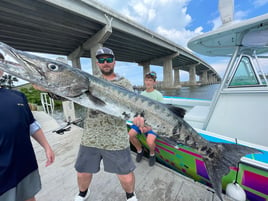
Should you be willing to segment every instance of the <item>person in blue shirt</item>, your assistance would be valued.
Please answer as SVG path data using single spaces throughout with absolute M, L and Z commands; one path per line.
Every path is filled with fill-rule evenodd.
M 41 187 L 40 175 L 39 175 L 37 162 L 31 141 L 31 136 L 44 148 L 47 158 L 46 167 L 54 162 L 55 156 L 39 124 L 34 118 L 32 113 L 28 105 L 27 99 L 23 93 L 14 90 L 2 88 L 0 86 L 0 201 L 35 201 L 35 195 L 40 191 Z M 4 72 L 0 70 L 0 78 Z

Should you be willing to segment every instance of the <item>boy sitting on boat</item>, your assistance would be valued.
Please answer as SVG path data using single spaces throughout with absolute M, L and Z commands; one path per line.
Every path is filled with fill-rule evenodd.
M 137 138 L 137 134 L 145 133 L 146 137 L 146 141 L 149 147 L 150 154 L 149 159 L 149 166 L 153 166 L 155 163 L 156 158 L 155 155 L 155 148 L 156 144 L 155 143 L 155 139 L 157 138 L 157 134 L 153 131 L 152 131 L 151 127 L 147 126 L 140 129 L 137 125 L 133 124 L 128 134 L 129 134 L 131 143 L 134 145 L 137 151 L 136 161 L 139 162 L 142 160 L 144 149 L 141 144 Z M 150 72 L 145 75 L 145 78 L 144 83 L 146 88 L 142 93 L 141 91 L 141 95 L 145 96 L 154 100 L 162 102 L 163 101 L 163 97 L 161 93 L 157 90 L 154 87 L 156 83 L 156 79 L 157 77 L 155 72 Z

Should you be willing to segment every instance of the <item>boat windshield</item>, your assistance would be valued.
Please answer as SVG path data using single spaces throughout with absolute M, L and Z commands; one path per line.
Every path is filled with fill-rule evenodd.
M 256 85 L 260 84 L 254 71 L 253 68 L 252 64 L 249 58 L 245 56 L 243 56 L 239 63 L 239 64 L 233 77 L 230 83 L 230 86 L 248 85 Z
M 238 64 L 235 69 L 235 71 L 229 83 L 229 87 L 233 87 L 252 86 L 267 86 L 267 73 L 265 74 L 262 69 L 264 67 L 268 68 L 267 67 L 268 63 L 260 65 L 259 59 L 257 58 L 252 57 L 248 55 L 242 55 L 239 59 Z M 266 61 L 267 63 L 267 58 Z

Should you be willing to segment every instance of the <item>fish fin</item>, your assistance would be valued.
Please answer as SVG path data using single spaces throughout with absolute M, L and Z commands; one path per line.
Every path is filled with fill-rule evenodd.
M 97 97 L 92 95 L 93 94 L 89 91 L 85 92 L 85 93 L 92 102 L 97 105 L 106 105 L 106 103 L 104 101 Z
M 171 104 L 165 104 L 171 112 L 172 112 L 178 116 L 182 118 L 184 118 L 184 116 L 186 112 L 186 110 L 182 108 L 175 106 Z
M 206 166 L 209 178 L 211 182 L 212 186 L 216 193 L 219 198 L 223 201 L 221 194 L 222 192 L 222 177 L 230 172 L 230 167 L 237 167 L 238 164 L 241 158 L 242 157 L 248 154 L 255 153 L 262 153 L 262 152 L 256 149 L 236 144 L 224 143 L 215 143 L 218 147 L 222 147 L 218 149 L 219 153 L 218 152 L 218 157 L 212 157 L 208 158 L 204 157 L 204 161 Z M 221 145 L 223 146 L 218 146 Z

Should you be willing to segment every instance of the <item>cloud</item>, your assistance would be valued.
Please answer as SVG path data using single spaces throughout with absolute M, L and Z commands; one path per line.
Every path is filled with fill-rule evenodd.
M 201 27 L 196 28 L 194 31 L 184 29 L 190 24 L 192 20 L 191 16 L 187 14 L 187 6 L 190 0 L 130 0 L 121 10 L 123 15 L 131 19 L 153 31 L 161 35 L 182 46 L 186 47 L 188 40 L 193 37 L 202 33 L 203 28 Z
M 132 5 L 135 12 L 139 17 L 140 20 L 146 19 L 148 21 L 146 22 L 150 22 L 155 19 L 156 14 L 156 10 L 154 9 L 152 5 L 148 4 L 145 2 L 138 2 Z
M 236 21 L 240 21 L 247 18 L 249 11 L 238 10 L 236 13 L 235 11 L 234 18 Z
M 267 4 L 268 4 L 268 0 L 255 0 L 254 2 L 253 0 L 253 5 L 256 7 L 261 7 Z
M 210 60 L 212 60 L 209 62 L 210 64 L 221 77 L 223 77 L 228 65 L 228 63 L 230 59 L 229 57 L 219 57 L 215 58 L 217 59 L 213 58 L 213 61 L 212 58 L 208 58 L 206 59 L 207 61 Z
M 153 5 L 155 3 L 152 1 L 143 0 L 139 0 L 137 1 L 128 1 L 128 4 L 123 8 L 121 13 L 134 21 L 135 21 L 140 24 L 148 23 L 154 20 L 154 19 L 156 15 L 156 11 Z
M 234 21 L 238 22 L 244 20 L 242 19 L 246 19 L 248 15 L 248 11 L 239 10 L 234 13 L 234 17 L 233 21 Z M 220 16 L 213 19 L 210 21 L 208 22 L 212 24 L 213 24 L 212 30 L 214 30 L 218 28 L 222 25 L 222 22 L 220 17 Z
M 189 0 L 136 0 L 130 0 L 124 8 L 120 9 L 121 13 L 125 16 L 150 29 L 154 31 L 157 27 L 160 24 L 166 28 L 174 27 L 174 23 L 178 29 L 182 28 L 186 25 L 190 23 L 191 17 L 186 14 L 187 9 L 186 8 Z M 179 20 L 173 20 L 175 19 L 181 19 Z
M 156 32 L 161 35 L 178 44 L 186 48 L 187 48 L 187 42 L 192 38 L 202 33 L 202 27 L 199 27 L 197 28 L 193 31 L 188 30 L 184 29 L 180 30 L 174 29 L 165 29 L 164 27 L 160 26 L 158 28 L 157 26 Z
M 211 21 L 213 25 L 212 30 L 214 30 L 218 28 L 222 25 L 222 22 L 220 17 L 218 17 L 216 18 Z
M 115 9 L 124 16 L 129 18 L 134 21 L 159 34 L 165 37 L 178 44 L 186 47 L 188 40 L 193 37 L 202 33 L 203 28 L 199 27 L 192 31 L 185 29 L 191 22 L 192 20 L 191 16 L 187 12 L 187 6 L 191 0 L 139 0 L 119 1 L 114 0 L 109 3 L 109 7 L 111 7 Z M 104 0 L 98 0 L 99 2 L 107 4 Z M 121 5 L 118 4 L 120 1 Z

